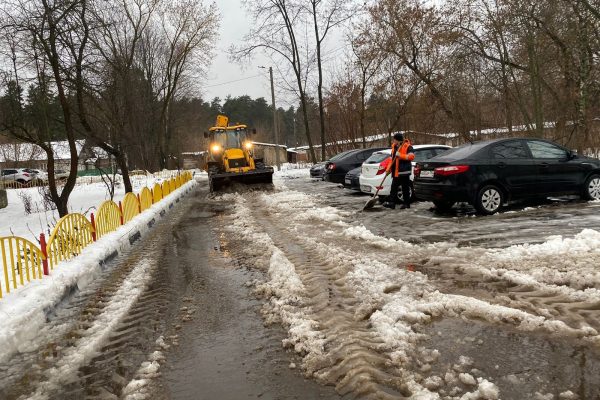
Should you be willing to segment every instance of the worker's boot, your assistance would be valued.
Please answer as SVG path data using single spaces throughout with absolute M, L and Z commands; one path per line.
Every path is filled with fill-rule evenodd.
M 395 209 L 396 204 L 393 202 L 387 202 L 387 201 L 383 203 L 383 207 L 389 208 L 391 209 Z
M 408 209 L 410 208 L 410 204 L 402 204 L 400 207 L 400 209 Z

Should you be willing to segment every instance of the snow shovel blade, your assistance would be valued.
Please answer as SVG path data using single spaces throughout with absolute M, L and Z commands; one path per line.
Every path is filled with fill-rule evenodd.
M 363 211 L 374 207 L 377 201 L 377 196 L 379 192 L 383 187 L 384 182 L 387 177 L 388 177 L 389 173 L 390 172 L 386 172 L 386 173 L 377 189 L 371 199 L 367 202 L 363 208 Z M 395 158 L 392 158 L 392 163 L 394 159 Z
M 367 210 L 373 208 L 375 205 L 377 201 L 377 199 L 374 195 L 370 200 L 369 199 L 365 205 L 364 204 L 363 210 Z

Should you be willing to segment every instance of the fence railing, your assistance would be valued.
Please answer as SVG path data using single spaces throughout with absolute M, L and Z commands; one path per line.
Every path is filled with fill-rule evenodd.
M 42 264 L 45 259 L 45 257 L 38 247 L 33 243 L 23 238 L 12 236 L 7 237 L 0 237 L 0 251 L 2 256 L 4 289 L 6 293 L 10 293 L 11 287 L 14 289 L 27 283 L 34 279 L 42 279 Z M 3 291 L 0 284 L 0 297 L 2 297 Z
M 121 211 L 116 203 L 111 200 L 107 200 L 101 204 L 101 205 L 98 209 L 96 217 L 92 224 L 95 225 L 95 234 L 97 240 L 106 234 L 115 230 L 121 225 Z
M 137 196 L 132 193 L 127 193 L 124 197 L 122 203 L 123 223 L 127 223 L 140 213 L 140 204 Z
M 121 207 L 111 200 L 102 203 L 98 209 L 96 217 L 92 212 L 89 220 L 82 214 L 74 213 L 66 215 L 59 220 L 53 230 L 47 243 L 43 234 L 40 235 L 40 247 L 26 239 L 14 236 L 0 237 L 0 261 L 3 267 L 0 277 L 0 299 L 3 295 L 3 289 L 7 293 L 35 279 L 39 279 L 48 274 L 59 262 L 71 259 L 82 253 L 86 246 L 130 221 L 138 215 L 160 201 L 173 191 L 192 179 L 193 175 L 189 172 L 184 172 L 175 177 L 165 180 L 162 185 L 155 183 L 152 191 L 146 187 L 139 193 L 139 197 L 132 193 L 127 193 L 123 199 Z
M 151 207 L 153 203 L 153 199 L 152 192 L 146 187 L 144 187 L 140 193 L 139 195 L 140 207 L 140 212 L 142 212 Z

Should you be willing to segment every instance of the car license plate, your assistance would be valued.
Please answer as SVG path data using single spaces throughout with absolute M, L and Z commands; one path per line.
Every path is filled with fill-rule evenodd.
M 349 179 L 345 179 L 345 183 L 349 185 L 351 185 L 351 180 Z
M 371 188 L 372 187 L 363 185 L 362 187 L 361 185 L 361 191 L 364 192 L 369 193 L 371 192 Z
M 434 174 L 434 171 L 430 170 L 422 170 L 420 174 L 420 177 L 425 178 L 433 178 Z

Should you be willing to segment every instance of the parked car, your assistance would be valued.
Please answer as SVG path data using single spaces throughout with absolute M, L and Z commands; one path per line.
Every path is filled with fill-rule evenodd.
M 344 183 L 344 187 L 350 189 L 358 191 L 360 191 L 360 183 L 359 179 L 361 174 L 361 171 L 362 167 L 358 167 L 349 171 L 345 176 Z
M 310 169 L 310 177 L 313 178 L 322 178 L 324 173 L 325 167 L 326 162 L 321 162 L 314 164 Z
M 326 163 L 326 169 L 324 175 L 324 180 L 335 183 L 344 183 L 345 175 L 351 170 L 358 167 L 375 152 L 385 148 L 372 148 L 370 149 L 358 149 L 352 150 L 342 153 L 331 159 Z
M 509 201 L 528 198 L 544 198 L 551 196 L 576 194 L 588 199 L 600 200 L 600 160 L 580 155 L 555 143 L 540 139 L 516 138 L 518 139 L 501 139 L 478 142 L 457 147 L 440 156 L 418 163 L 415 169 L 415 190 L 419 197 L 433 202 L 438 209 L 447 209 L 457 202 L 466 202 L 472 204 L 481 214 L 491 214 L 497 212 Z
M 38 180 L 43 182 L 47 181 L 47 176 L 46 172 L 37 169 L 25 168 L 24 170 L 32 175 L 32 180 Z
M 0 175 L 0 179 L 6 182 L 10 182 L 14 181 L 22 184 L 26 184 L 30 182 L 33 178 L 33 174 L 29 172 L 23 168 L 17 168 L 15 169 L 5 169 L 1 171 Z
M 64 170 L 58 169 L 56 170 L 54 170 L 55 178 L 55 180 L 64 180 L 68 179 L 69 175 L 69 172 Z
M 362 166 L 362 171 L 360 175 L 360 190 L 365 193 L 373 194 L 381 184 L 383 178 L 387 167 L 391 161 L 391 149 L 388 149 L 376 152 L 370 157 L 365 162 Z M 445 145 L 428 144 L 424 145 L 413 145 L 415 159 L 412 163 L 414 168 L 417 162 L 429 159 L 448 151 L 451 147 Z M 378 193 L 382 198 L 389 196 L 391 187 L 392 178 L 388 176 L 383 183 L 382 187 Z M 403 198 L 402 188 L 399 188 L 398 197 L 401 203 Z M 415 178 L 411 172 L 411 181 Z M 411 194 L 413 197 L 414 190 Z

